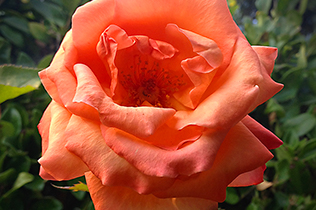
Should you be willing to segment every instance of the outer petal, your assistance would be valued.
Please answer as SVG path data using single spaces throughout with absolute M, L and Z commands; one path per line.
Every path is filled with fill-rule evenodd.
M 204 132 L 199 139 L 189 145 L 175 151 L 169 151 L 149 144 L 138 138 L 115 128 L 109 128 L 101 125 L 102 134 L 108 146 L 116 153 L 123 157 L 129 162 L 145 174 L 152 176 L 177 178 L 180 175 L 188 176 L 211 168 L 215 158 L 216 153 L 220 146 L 222 139 L 224 139 L 225 133 L 218 133 L 214 135 L 213 131 Z
M 117 25 L 125 30 L 129 34 L 143 34 L 155 39 L 165 41 L 163 32 L 166 25 L 170 23 L 174 23 L 180 27 L 209 38 L 220 44 L 219 47 L 225 56 L 224 59 L 222 69 L 225 69 L 230 61 L 233 50 L 231 46 L 234 46 L 237 36 L 237 29 L 229 11 L 226 1 L 218 0 L 211 1 L 205 0 L 176 0 L 172 1 L 164 0 L 124 0 L 120 1 L 104 0 L 92 1 L 83 8 L 78 9 L 73 18 L 73 23 L 74 39 L 76 47 L 81 51 L 91 50 L 90 46 L 96 46 L 100 36 L 104 29 L 111 24 Z M 177 7 L 177 12 L 173 11 Z M 92 30 L 94 33 L 90 33 Z
M 70 120 L 65 133 L 67 140 L 66 148 L 73 153 L 82 159 L 93 173 L 101 180 L 103 185 L 110 186 L 123 186 L 131 188 L 141 194 L 147 194 L 154 191 L 167 189 L 173 184 L 174 180 L 167 178 L 152 177 L 145 175 L 139 171 L 122 158 L 112 151 L 106 144 L 101 134 L 100 128 L 100 124 L 95 122 L 84 119 L 73 115 Z M 78 127 L 80 127 L 80 132 L 78 132 Z
M 42 157 L 38 160 L 47 175 L 48 174 L 58 180 L 72 179 L 83 175 L 88 169 L 84 163 L 78 157 L 71 153 L 65 148 L 66 140 L 64 137 L 64 132 L 69 121 L 71 114 L 63 107 L 56 103 L 57 102 L 52 101 L 48 110 L 51 112 L 51 120 L 49 130 L 48 145 L 44 144 L 44 153 Z M 41 129 L 40 133 L 47 139 L 47 127 L 42 124 L 47 122 L 45 117 L 38 129 Z M 45 152 L 46 146 L 47 148 Z
M 203 100 L 194 111 L 178 111 L 169 123 L 169 125 L 177 128 L 181 128 L 189 124 L 192 124 L 217 130 L 230 128 L 238 122 L 251 111 L 268 97 L 272 97 L 283 86 L 274 82 L 268 84 L 264 81 L 267 75 L 255 51 L 250 46 L 246 39 L 243 37 L 239 37 L 235 47 L 235 52 L 229 67 L 225 71 L 209 88 L 206 93 L 208 97 Z
M 232 181 L 229 185 L 229 187 L 243 187 L 245 186 L 256 185 L 262 182 L 263 180 L 263 175 L 266 168 L 265 164 L 251 171 L 241 174 Z
M 44 86 L 53 99 L 60 104 L 66 105 L 68 103 L 72 100 L 75 94 L 76 82 L 73 73 L 72 69 L 77 59 L 77 52 L 73 45 L 72 40 L 72 31 L 69 31 L 66 35 L 62 43 L 60 48 L 56 54 L 50 66 L 44 70 L 39 73 L 41 79 Z
M 75 96 L 73 102 L 82 103 L 86 104 L 93 108 L 99 112 L 101 122 L 106 126 L 119 128 L 136 136 L 143 137 L 147 137 L 151 135 L 167 120 L 175 114 L 175 110 L 170 108 L 142 107 L 124 107 L 116 104 L 106 95 L 95 76 L 93 74 L 89 67 L 82 64 L 76 64 L 74 70 L 75 70 L 79 86 Z M 86 113 L 81 113 L 80 109 L 76 109 L 78 115 L 82 116 Z M 70 110 L 74 112 L 76 110 L 72 109 Z
M 197 197 L 215 200 L 215 201 L 222 202 L 225 200 L 226 188 L 238 175 L 255 169 L 263 165 L 273 157 L 273 156 L 263 144 L 241 123 L 239 123 L 231 129 L 222 144 L 217 154 L 212 168 L 186 180 L 177 180 L 172 187 L 167 190 L 154 194 L 160 197 Z
M 244 118 L 243 118 L 241 122 L 260 140 L 268 149 L 273 149 L 277 148 L 283 144 L 283 143 L 277 136 L 267 129 L 265 128 L 259 123 L 248 115 Z
M 122 187 L 111 187 L 102 185 L 101 181 L 90 172 L 86 173 L 86 178 L 90 193 L 96 210 L 110 210 L 114 209 L 118 210 L 133 209 L 141 209 L 160 210 L 164 209 L 173 210 L 171 209 L 178 210 L 217 210 L 217 203 L 212 201 L 203 199 L 195 198 L 174 198 L 160 199 L 152 195 L 140 195 L 128 188 Z

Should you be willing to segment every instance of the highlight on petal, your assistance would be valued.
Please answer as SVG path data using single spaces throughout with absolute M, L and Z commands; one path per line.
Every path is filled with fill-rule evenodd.
M 70 119 L 65 132 L 65 137 L 67 140 L 66 149 L 78 156 L 89 168 L 91 172 L 101 180 L 102 184 L 108 186 L 123 186 L 131 188 L 141 194 L 146 194 L 161 190 L 167 189 L 173 184 L 174 180 L 169 178 L 148 176 L 142 173 L 124 159 L 112 151 L 106 144 L 101 134 L 100 123 L 92 121 L 73 115 Z M 80 127 L 81 132 L 78 132 L 78 127 Z
M 283 142 L 274 134 L 248 115 L 247 116 L 243 118 L 241 122 L 260 140 L 268 149 L 273 149 L 277 148 L 283 144 Z
M 170 108 L 142 107 L 126 107 L 120 106 L 113 102 L 111 98 L 106 95 L 101 86 L 96 78 L 93 74 L 90 68 L 82 64 L 76 64 L 74 68 L 78 81 L 83 80 L 88 83 L 82 82 L 83 85 L 89 83 L 89 85 L 85 85 L 80 87 L 76 93 L 73 102 L 83 103 L 88 105 L 92 107 L 98 111 L 101 121 L 104 125 L 117 128 L 130 133 L 136 136 L 140 137 L 145 138 L 151 135 L 163 124 L 174 115 L 176 111 Z
M 173 210 L 190 210 L 195 209 L 204 210 L 217 210 L 217 203 L 209 200 L 197 198 L 172 198 L 160 199 L 152 195 L 140 195 L 134 191 L 128 188 L 124 187 L 116 187 L 104 186 L 99 179 L 90 172 L 85 174 L 90 194 L 96 210 L 109 210 L 114 209 L 118 210 L 133 209 L 142 209 L 159 210 L 164 209 Z
M 39 162 L 46 173 L 53 177 L 56 180 L 63 180 L 72 179 L 83 175 L 88 169 L 81 159 L 76 156 L 68 151 L 65 146 L 67 139 L 64 138 L 64 132 L 70 119 L 71 115 L 65 108 L 61 106 L 56 102 L 52 101 L 48 110 L 51 112 L 51 120 L 49 129 L 48 140 L 48 145 L 43 146 L 48 148 L 44 151 L 43 155 L 39 160 Z M 47 138 L 47 130 L 39 132 L 45 137 L 43 138 Z M 46 127 L 39 126 L 39 129 L 48 129 Z
M 116 153 L 121 156 L 143 173 L 151 176 L 177 178 L 180 175 L 187 176 L 207 170 L 212 167 L 217 152 L 226 133 L 222 132 L 215 132 L 211 131 L 202 133 L 200 138 L 188 145 L 180 149 L 173 151 L 162 149 L 150 144 L 143 140 L 115 128 L 111 128 L 101 125 L 101 131 L 106 144 Z M 163 136 L 159 136 L 160 138 L 164 138 Z
M 175 183 L 168 189 L 154 194 L 159 197 L 197 197 L 214 200 L 214 201 L 223 202 L 226 196 L 226 187 L 239 175 L 255 169 L 262 166 L 273 157 L 273 156 L 265 146 L 241 123 L 239 123 L 231 129 L 224 140 L 219 149 L 212 167 L 208 170 L 198 174 L 197 176 L 188 177 L 188 179 L 184 180 L 177 179 Z

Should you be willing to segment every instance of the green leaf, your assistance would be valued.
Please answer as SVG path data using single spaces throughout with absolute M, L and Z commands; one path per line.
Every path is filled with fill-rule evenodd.
M 18 31 L 6 25 L 0 25 L 0 31 L 6 39 L 15 45 L 19 47 L 23 47 L 24 46 L 24 42 L 23 37 Z
M 3 120 L 11 123 L 13 127 L 13 135 L 8 135 L 6 135 L 6 137 L 15 136 L 19 135 L 22 129 L 22 117 L 19 111 L 14 107 L 8 107 L 8 108 L 4 110 L 1 119 Z M 10 133 L 11 134 L 12 130 L 10 130 L 12 129 L 8 130 Z M 8 124 L 7 126 L 9 126 Z M 7 128 L 9 129 L 9 127 Z
M 21 67 L 10 65 L 2 65 L 4 66 L 0 66 L 0 103 L 1 103 L 9 99 L 11 99 L 31 91 L 34 90 L 39 87 L 41 83 L 39 78 L 38 75 L 38 69 L 33 69 Z
M 16 64 L 17 65 L 25 67 L 36 67 L 35 63 L 30 56 L 23 52 L 20 52 L 17 59 Z
M 48 67 L 51 62 L 54 55 L 52 54 L 50 54 L 41 59 L 37 66 L 37 68 L 42 69 L 46 68 L 47 67 Z
M 8 179 L 9 181 L 13 176 L 15 173 L 16 172 L 14 168 L 11 168 L 1 173 L 0 174 L 0 184 L 8 183 Z
M 13 124 L 9 122 L 1 120 L 0 123 L 0 138 L 6 136 L 4 137 L 9 137 L 7 136 L 11 137 L 14 136 L 15 132 L 15 128 Z
M 4 38 L 0 37 L 0 64 L 9 63 L 10 63 L 11 47 L 11 46 Z
M 314 115 L 308 113 L 304 113 L 297 116 L 288 120 L 285 122 L 284 126 L 287 127 L 294 129 L 297 133 L 298 136 L 302 136 L 306 134 L 316 126 L 316 119 Z
M 226 190 L 227 197 L 226 198 L 225 202 L 229 203 L 229 204 L 233 205 L 238 203 L 240 199 L 235 189 L 231 187 L 228 187 Z
M 310 139 L 306 144 L 302 150 L 299 154 L 298 157 L 303 160 L 309 160 L 315 158 L 316 158 L 316 139 Z
M 57 26 L 63 27 L 66 23 L 67 18 L 66 17 L 64 13 L 62 12 L 62 8 L 54 4 L 50 3 L 46 1 L 42 1 L 30 0 L 31 3 L 33 7 L 36 11 L 42 15 L 49 21 L 54 24 L 59 25 Z
M 2 196 L 0 200 L 7 197 L 12 193 L 20 188 L 26 184 L 30 182 L 34 179 L 34 176 L 33 175 L 26 172 L 20 172 L 16 180 L 13 185 L 13 187 Z
M 43 24 L 35 22 L 29 22 L 29 26 L 30 30 L 31 33 L 34 38 L 43 42 L 46 43 L 49 41 L 50 37 L 47 32 L 47 30 L 45 26 Z
M 259 0 L 255 1 L 255 4 L 258 10 L 261 11 L 262 11 L 266 14 L 268 14 L 271 6 L 272 0 Z
M 28 22 L 25 18 L 14 16 L 9 16 L 4 18 L 3 17 L 3 22 L 4 22 L 12 27 L 16 28 L 17 29 L 26 33 L 29 33 L 29 28 L 27 27 L 28 23 Z

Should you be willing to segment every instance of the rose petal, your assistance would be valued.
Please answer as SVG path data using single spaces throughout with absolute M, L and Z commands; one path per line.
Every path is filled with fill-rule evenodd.
M 244 118 L 243 118 L 241 122 L 260 140 L 268 149 L 273 149 L 277 148 L 283 144 L 283 142 L 274 134 L 248 115 Z
M 229 66 L 221 76 L 210 87 L 205 93 L 208 97 L 204 99 L 194 111 L 178 111 L 172 119 L 168 122 L 169 126 L 173 126 L 179 129 L 189 124 L 196 125 L 218 130 L 219 129 L 228 129 L 234 125 L 266 99 L 273 96 L 283 86 L 272 81 L 268 83 L 265 80 L 267 76 L 266 71 L 262 69 L 262 65 L 259 59 L 257 59 L 257 53 L 252 49 L 247 41 L 244 37 L 240 37 L 237 42 L 235 48 L 236 50 Z
M 74 98 L 73 102 L 83 103 L 88 105 L 96 109 L 99 113 L 101 122 L 105 125 L 111 127 L 115 127 L 130 133 L 136 136 L 140 137 L 145 138 L 151 135 L 166 121 L 173 116 L 176 111 L 170 108 L 142 107 L 126 107 L 120 106 L 114 103 L 111 98 L 106 95 L 95 76 L 93 74 L 89 67 L 82 64 L 77 64 L 74 68 L 77 77 L 78 83 L 84 85 L 79 87 Z
M 147 143 L 146 142 L 131 135 L 115 128 L 109 128 L 101 125 L 101 131 L 107 145 L 116 153 L 124 158 L 138 169 L 145 174 L 152 176 L 177 178 L 180 175 L 188 176 L 211 168 L 217 151 L 225 134 L 219 132 L 215 134 L 212 131 L 203 133 L 199 139 L 185 147 L 175 151 L 170 151 L 162 149 Z
M 89 57 L 94 57 L 95 53 L 95 46 L 97 45 L 100 36 L 104 30 L 109 24 L 113 20 L 115 9 L 116 1 L 112 0 L 101 0 L 97 1 L 92 1 L 85 4 L 84 7 L 79 7 L 73 15 L 72 24 L 74 44 L 79 52 L 84 52 Z
M 263 165 L 273 157 L 273 156 L 265 146 L 241 123 L 239 123 L 230 130 L 217 153 L 213 166 L 208 170 L 201 173 L 197 176 L 191 177 L 183 181 L 178 179 L 169 189 L 155 194 L 156 196 L 163 197 L 198 197 L 207 199 L 211 199 L 215 201 L 222 202 L 225 200 L 226 188 L 238 175 L 255 169 Z
M 147 142 L 154 145 L 164 149 L 167 150 L 175 150 L 185 143 L 189 142 L 193 142 L 201 137 L 202 134 L 204 130 L 204 128 L 196 126 L 188 126 L 181 130 L 180 131 L 169 127 L 167 125 L 163 125 L 152 135 L 147 138 L 143 139 Z
M 103 185 L 110 186 L 122 186 L 129 187 L 142 194 L 152 193 L 151 192 L 168 188 L 173 184 L 174 180 L 167 178 L 152 177 L 145 175 L 140 172 L 126 161 L 111 150 L 106 144 L 101 134 L 100 128 L 100 124 L 95 122 L 84 119 L 74 115 L 70 119 L 69 123 L 65 132 L 65 137 L 67 140 L 66 148 L 71 152 L 75 154 L 82 159 L 93 173 L 101 180 Z M 80 132 L 78 132 L 78 127 L 80 127 Z
M 260 94 L 255 104 L 257 106 L 261 104 L 269 99 L 283 88 L 283 84 L 281 84 L 274 82 L 270 76 L 273 70 L 274 64 L 274 60 L 276 59 L 277 55 L 277 48 L 272 47 L 256 46 L 252 46 L 252 49 L 255 51 L 259 58 L 261 65 L 261 73 L 263 77 L 263 80 L 261 81 L 260 88 L 261 89 Z
M 241 174 L 232 181 L 229 185 L 229 187 L 243 187 L 247 186 L 256 185 L 262 182 L 263 180 L 263 175 L 266 168 L 265 164 L 251 171 Z
M 109 210 L 114 209 L 118 210 L 133 209 L 144 209 L 157 210 L 166 209 L 170 210 L 174 209 L 189 210 L 194 209 L 217 210 L 217 203 L 212 201 L 203 199 L 195 198 L 176 198 L 160 199 L 152 195 L 140 195 L 128 188 L 122 187 L 111 187 L 102 185 L 101 181 L 90 172 L 85 174 L 90 194 L 94 204 L 96 210 Z
M 51 123 L 52 117 L 51 108 L 54 104 L 55 103 L 50 103 L 46 109 L 37 127 L 38 127 L 38 130 L 42 138 L 42 155 L 44 155 L 48 147 L 49 143 L 49 135 Z
M 108 25 L 113 24 L 119 25 L 122 28 L 129 34 L 143 34 L 155 39 L 163 38 L 163 30 L 168 23 L 175 23 L 180 27 L 209 38 L 218 43 L 220 48 L 225 56 L 223 64 L 223 70 L 228 64 L 232 54 L 232 47 L 236 41 L 237 33 L 237 29 L 225 1 L 217 0 L 211 2 L 207 0 L 191 1 L 184 1 L 176 0 L 171 2 L 162 0 L 150 1 L 129 0 L 127 1 L 93 1 L 86 5 L 84 9 L 79 8 L 75 14 L 73 20 L 74 40 L 79 50 L 85 51 L 91 46 L 96 45 L 102 32 Z M 177 8 L 177 12 L 174 12 L 174 8 Z M 90 31 L 94 32 L 92 35 Z
M 50 105 L 49 111 L 51 112 L 51 120 L 49 130 L 48 146 L 42 157 L 39 160 L 39 162 L 45 171 L 57 180 L 61 180 L 72 179 L 83 175 L 88 169 L 81 159 L 76 156 L 68 151 L 65 147 L 66 140 L 64 137 L 64 132 L 69 121 L 71 114 L 65 108 L 61 106 L 56 102 L 52 101 Z M 40 133 L 45 135 L 42 137 L 47 138 L 47 130 L 41 130 Z M 47 126 L 39 126 L 39 129 L 47 129 Z
M 49 67 L 40 72 L 39 71 L 39 75 L 45 88 L 52 98 L 57 102 L 61 104 L 66 104 L 71 101 L 74 95 L 75 91 L 75 80 L 71 72 L 72 66 L 77 58 L 77 52 L 72 43 L 72 31 L 70 30 L 65 36 L 61 45 L 58 51 L 55 55 L 53 60 Z

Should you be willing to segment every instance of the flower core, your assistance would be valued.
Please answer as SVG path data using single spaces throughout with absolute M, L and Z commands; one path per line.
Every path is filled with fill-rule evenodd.
M 170 99 L 175 92 L 179 90 L 185 84 L 182 79 L 183 77 L 183 73 L 180 77 L 176 75 L 171 71 L 161 66 L 161 62 L 148 56 L 142 56 L 136 55 L 134 58 L 134 62 L 128 68 L 128 72 L 120 71 L 120 83 L 127 92 L 127 98 L 124 100 L 122 105 L 129 106 L 133 106 L 150 105 L 158 107 L 171 107 Z

